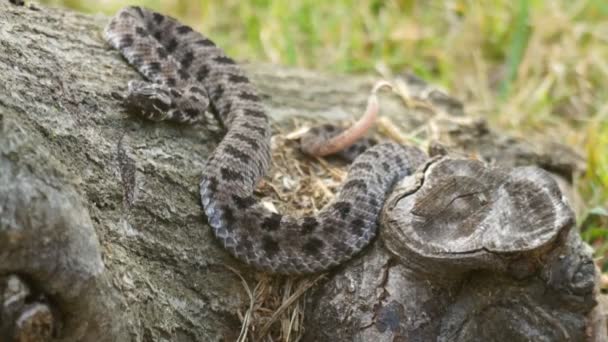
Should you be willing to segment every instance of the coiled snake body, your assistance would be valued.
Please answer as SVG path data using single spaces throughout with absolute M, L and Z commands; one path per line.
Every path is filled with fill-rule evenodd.
M 377 233 L 379 218 L 385 198 L 396 182 L 424 160 L 424 154 L 418 149 L 394 143 L 382 143 L 362 152 L 351 165 L 346 179 L 338 195 L 317 214 L 303 217 L 296 217 L 270 212 L 252 195 L 257 183 L 266 174 L 270 161 L 270 144 L 271 132 L 268 118 L 254 88 L 239 66 L 210 40 L 170 17 L 138 7 L 129 7 L 122 10 L 111 20 L 104 32 L 106 40 L 124 56 L 149 82 L 131 81 L 125 103 L 130 109 L 151 120 L 168 120 L 190 123 L 201 121 L 206 110 L 213 112 L 227 129 L 227 133 L 206 162 L 200 186 L 201 201 L 209 224 L 226 249 L 239 259 L 259 269 L 275 273 L 308 273 L 322 271 L 340 264 L 349 259 L 370 243 Z

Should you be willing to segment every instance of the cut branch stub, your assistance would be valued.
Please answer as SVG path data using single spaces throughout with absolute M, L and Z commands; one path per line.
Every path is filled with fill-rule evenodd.
M 440 277 L 453 277 L 472 269 L 487 269 L 509 271 L 513 276 L 523 277 L 535 270 L 560 233 L 566 234 L 574 224 L 574 215 L 554 180 L 547 172 L 535 167 L 521 167 L 508 170 L 489 167 L 478 161 L 460 159 L 438 158 L 431 160 L 415 174 L 403 180 L 388 200 L 384 212 L 385 227 L 382 235 L 388 249 L 405 263 L 425 273 L 430 273 Z

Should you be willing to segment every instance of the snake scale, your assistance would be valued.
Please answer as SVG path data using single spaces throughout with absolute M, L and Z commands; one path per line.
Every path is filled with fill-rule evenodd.
M 350 166 L 347 177 L 335 198 L 315 215 L 294 217 L 273 212 L 264 207 L 253 195 L 257 183 L 267 173 L 271 160 L 270 145 L 271 133 L 269 119 L 254 88 L 240 67 L 210 40 L 172 18 L 140 7 L 127 7 L 118 12 L 104 30 L 105 39 L 127 59 L 148 81 L 130 81 L 124 103 L 128 109 L 150 120 L 194 123 L 203 120 L 205 111 L 213 113 L 226 129 L 226 134 L 208 159 L 204 167 L 200 184 L 200 196 L 205 215 L 216 237 L 232 255 L 257 269 L 273 273 L 298 274 L 323 271 L 345 262 L 364 248 L 377 234 L 380 214 L 386 197 L 398 180 L 410 173 L 424 160 L 424 154 L 419 149 L 390 142 L 378 144 L 362 152 Z M 324 134 L 335 129 L 330 125 L 324 125 Z

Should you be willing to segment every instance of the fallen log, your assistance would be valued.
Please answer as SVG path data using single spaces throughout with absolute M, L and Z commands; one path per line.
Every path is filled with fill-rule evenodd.
M 382 97 L 382 111 L 405 132 L 431 125 L 435 130 L 422 130 L 421 140 L 439 139 L 432 151 L 453 156 L 434 159 L 395 191 L 385 213 L 386 228 L 407 231 L 398 250 L 396 235 L 384 234 L 359 257 L 326 275 L 324 280 L 272 278 L 257 274 L 229 256 L 214 239 L 199 206 L 198 183 L 202 166 L 217 140 L 217 133 L 204 128 L 150 123 L 127 114 L 113 95 L 124 91 L 128 80 L 139 77 L 99 35 L 108 19 L 38 6 L 21 8 L 0 0 L 0 264 L 0 334 L 4 338 L 69 341 L 183 340 L 202 341 L 236 340 L 244 329 L 246 337 L 282 336 L 284 325 L 307 341 L 427 339 L 466 340 L 503 329 L 514 342 L 532 332 L 548 338 L 596 338 L 605 323 L 592 309 L 597 297 L 589 247 L 581 242 L 573 225 L 573 216 L 561 194 L 576 202 L 567 180 L 580 168 L 581 159 L 564 147 L 558 152 L 546 144 L 532 143 L 493 131 L 482 119 L 468 119 L 461 103 L 413 76 L 402 77 L 412 97 L 429 106 L 406 106 L 398 96 Z M 340 120 L 362 111 L 375 78 L 334 75 L 249 63 L 246 67 L 264 99 L 277 128 L 293 125 L 290 118 Z M 509 227 L 482 220 L 482 214 L 466 217 L 475 205 L 492 207 L 490 200 L 512 202 L 518 220 Z M 457 194 L 467 186 L 487 188 L 486 202 L 477 194 L 429 203 L 433 192 L 424 188 L 432 183 L 449 184 L 442 194 Z M 243 284 L 254 289 L 256 281 L 287 299 L 270 310 L 260 305 Z M 454 163 L 475 171 L 465 183 L 440 170 Z M 485 163 L 453 157 L 473 154 Z M 547 170 L 512 168 L 532 164 Z M 305 325 L 289 324 L 295 317 Z M 464 216 L 456 225 L 449 221 Z

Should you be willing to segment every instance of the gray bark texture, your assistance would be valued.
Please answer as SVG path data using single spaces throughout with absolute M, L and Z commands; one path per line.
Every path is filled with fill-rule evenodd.
M 198 185 L 204 162 L 218 140 L 217 132 L 199 127 L 151 123 L 125 113 L 115 95 L 124 92 L 128 80 L 141 78 L 101 37 L 101 31 L 109 18 L 35 6 L 18 6 L 0 0 L 0 306 L 0 341 L 236 341 L 245 326 L 248 340 L 267 340 L 280 335 L 286 320 L 257 325 L 247 308 L 254 307 L 246 286 L 266 278 L 234 260 L 213 238 L 199 204 Z M 306 282 L 308 290 L 289 305 L 298 305 L 302 325 L 286 324 L 303 341 L 605 341 L 606 321 L 598 305 L 597 274 L 589 247 L 580 240 L 573 215 L 579 201 L 569 185 L 573 172 L 580 172 L 584 162 L 566 147 L 556 144 L 524 141 L 491 130 L 483 119 L 467 119 L 462 104 L 412 76 L 399 77 L 408 90 L 408 97 L 433 106 L 406 105 L 399 96 L 382 96 L 382 113 L 421 141 L 430 141 L 431 159 L 413 175 L 403 180 L 386 203 L 379 238 L 355 259 L 312 284 L 315 277 L 280 280 Z M 362 111 L 374 79 L 370 77 L 337 76 L 260 64 L 244 65 L 266 103 L 277 129 L 294 125 L 293 118 L 340 121 Z

